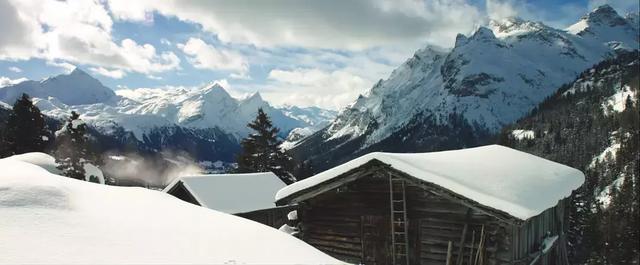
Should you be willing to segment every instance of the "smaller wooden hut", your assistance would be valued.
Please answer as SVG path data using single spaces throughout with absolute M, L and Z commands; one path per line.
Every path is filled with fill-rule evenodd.
M 286 185 L 274 174 L 270 172 L 264 173 L 234 174 L 217 174 L 184 176 L 174 179 L 163 191 L 184 201 L 215 210 L 243 217 L 273 227 L 278 228 L 287 221 L 287 214 L 292 210 L 289 206 L 278 207 L 272 202 L 277 191 Z
M 335 257 L 351 263 L 374 264 L 492 265 L 497 264 L 566 264 L 567 197 L 584 182 L 584 175 L 578 170 L 522 152 L 498 145 L 451 151 L 411 154 L 371 153 L 281 189 L 276 196 L 276 205 L 298 204 L 298 216 L 303 240 Z

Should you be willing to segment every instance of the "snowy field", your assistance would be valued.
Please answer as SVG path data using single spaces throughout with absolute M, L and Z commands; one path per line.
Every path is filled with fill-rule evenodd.
M 176 199 L 170 195 L 141 188 L 107 186 L 68 178 L 53 174 L 40 166 L 17 159 L 0 159 L 0 264 L 31 264 L 35 263 L 58 264 L 205 264 L 345 264 L 284 233 L 252 221 L 200 207 Z

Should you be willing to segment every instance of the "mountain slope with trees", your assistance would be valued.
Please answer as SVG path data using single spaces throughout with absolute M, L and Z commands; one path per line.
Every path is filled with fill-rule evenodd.
M 527 116 L 504 129 L 498 138 L 498 143 L 580 169 L 586 174 L 585 184 L 572 196 L 571 224 L 569 238 L 572 264 L 638 264 L 639 260 L 639 187 L 640 156 L 639 141 L 639 101 L 640 55 L 637 51 L 621 54 L 615 58 L 604 61 L 581 74 L 575 82 L 563 86 L 553 95 L 543 102 Z

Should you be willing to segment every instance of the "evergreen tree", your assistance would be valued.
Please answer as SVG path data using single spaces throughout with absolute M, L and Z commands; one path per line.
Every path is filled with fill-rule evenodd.
M 246 138 L 241 141 L 242 152 L 237 156 L 238 167 L 236 171 L 241 173 L 254 172 L 265 172 L 270 171 L 280 177 L 283 182 L 290 184 L 296 180 L 292 173 L 293 169 L 293 159 L 279 147 L 282 142 L 277 139 L 279 129 L 274 127 L 270 119 L 264 111 L 260 107 L 256 119 L 246 125 L 254 131 Z
M 56 141 L 57 145 L 54 155 L 59 168 L 65 176 L 81 180 L 85 180 L 85 171 L 84 166 L 90 158 L 87 139 L 85 135 L 87 128 L 85 123 L 80 119 L 78 114 L 74 111 L 72 111 L 71 116 L 59 131 L 56 132 Z
M 7 120 L 3 143 L 4 150 L 0 150 L 3 156 L 8 156 L 30 152 L 43 152 L 49 142 L 50 133 L 47 128 L 44 118 L 40 111 L 32 102 L 27 94 L 22 94 L 21 98 L 16 101 Z

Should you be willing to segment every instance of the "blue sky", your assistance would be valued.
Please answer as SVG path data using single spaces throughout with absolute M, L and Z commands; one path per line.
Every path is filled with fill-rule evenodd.
M 541 21 L 556 27 L 567 27 L 596 6 L 607 3 L 617 9 L 619 13 L 638 12 L 638 1 L 552 1 L 496 1 L 460 0 L 444 1 L 388 0 L 360 1 L 275 1 L 103 0 L 32 1 L 26 0 L 0 0 L 0 70 L 0 82 L 9 83 L 24 78 L 37 80 L 53 75 L 64 73 L 77 66 L 91 74 L 112 89 L 133 89 L 143 87 L 198 87 L 219 81 L 232 95 L 241 96 L 258 91 L 268 100 L 275 104 L 312 105 L 335 109 L 343 107 L 378 80 L 385 77 L 417 49 L 429 44 L 450 48 L 457 33 L 468 34 L 491 18 L 497 19 L 509 16 L 519 16 L 525 19 Z

